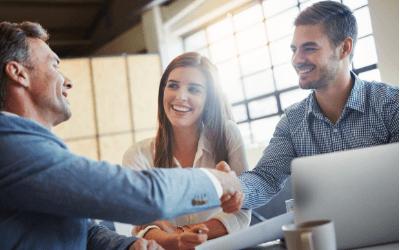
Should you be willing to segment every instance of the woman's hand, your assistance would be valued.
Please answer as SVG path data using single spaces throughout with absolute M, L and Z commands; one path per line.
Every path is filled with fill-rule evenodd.
M 207 234 L 209 230 L 204 224 L 200 224 L 188 229 L 187 229 L 182 232 L 178 235 L 177 236 L 177 241 L 178 239 L 177 245 L 179 250 L 187 250 L 194 249 L 194 247 L 203 243 L 207 241 Z
M 136 240 L 131 246 L 129 249 L 130 250 L 165 250 L 161 246 L 156 243 L 156 241 L 152 240 L 147 241 L 146 239 L 143 238 Z
M 162 230 L 170 234 L 176 234 L 181 233 L 181 230 L 171 225 L 167 220 L 162 220 L 164 221 L 156 221 L 150 224 L 138 226 L 133 225 L 133 230 L 132 228 L 131 235 L 133 236 L 137 235 L 140 231 L 145 229 L 148 226 L 153 225 L 157 226 Z

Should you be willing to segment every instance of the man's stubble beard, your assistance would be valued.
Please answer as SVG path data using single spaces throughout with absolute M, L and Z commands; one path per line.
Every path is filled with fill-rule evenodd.
M 321 69 L 321 72 L 319 72 L 320 78 L 312 81 L 308 83 L 307 84 L 307 85 L 300 88 L 305 89 L 312 89 L 316 90 L 324 88 L 334 81 L 339 70 L 339 60 L 335 52 L 335 50 L 329 60 L 330 63 L 325 68 Z

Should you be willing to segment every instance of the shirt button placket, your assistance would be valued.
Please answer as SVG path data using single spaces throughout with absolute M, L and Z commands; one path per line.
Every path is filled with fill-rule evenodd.
M 333 147 L 333 151 L 335 152 L 340 151 L 342 150 L 342 146 L 340 133 L 337 125 L 333 127 L 332 133 Z

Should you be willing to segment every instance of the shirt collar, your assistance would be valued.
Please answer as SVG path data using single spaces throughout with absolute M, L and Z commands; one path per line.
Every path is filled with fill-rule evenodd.
M 317 117 L 323 119 L 324 115 L 322 112 L 322 111 L 319 106 L 318 102 L 315 95 L 315 92 L 314 89 L 309 97 L 308 102 L 309 102 L 308 106 L 308 110 L 307 115 L 308 117 L 310 114 L 314 114 Z
M 198 148 L 197 152 L 200 153 L 202 153 L 203 149 L 209 153 L 212 154 L 212 150 L 210 141 L 208 140 L 207 139 L 205 134 L 206 132 L 203 124 L 202 129 L 200 135 L 199 141 L 198 144 Z
M 197 163 L 197 162 L 203 154 L 203 151 L 207 151 L 208 153 L 212 155 L 212 149 L 211 144 L 209 140 L 207 140 L 205 133 L 205 128 L 203 124 L 202 125 L 201 132 L 200 134 L 197 151 L 195 157 L 193 168 L 196 167 Z M 180 168 L 181 168 L 181 166 L 174 156 L 174 161 L 177 167 Z
M 366 90 L 362 80 L 360 80 L 356 74 L 352 72 L 351 71 L 352 80 L 353 78 L 354 82 L 353 88 L 346 104 L 345 109 L 349 108 L 362 112 L 366 111 L 365 110 Z
M 359 79 L 357 75 L 353 72 L 351 70 L 351 76 L 354 83 L 349 97 L 345 106 L 345 111 L 347 107 L 358 111 L 363 112 L 365 111 L 365 106 L 366 90 L 364 87 L 363 81 Z M 321 109 L 320 108 L 317 100 L 315 94 L 314 90 L 309 98 L 309 102 L 307 115 L 308 114 L 313 113 L 316 117 L 323 118 L 324 116 Z
M 5 111 L 0 111 L 0 113 L 5 115 L 10 116 L 19 117 L 19 116 L 13 113 L 12 113 Z

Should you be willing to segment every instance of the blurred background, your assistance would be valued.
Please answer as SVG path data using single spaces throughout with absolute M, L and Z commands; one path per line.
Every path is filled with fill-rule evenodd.
M 196 51 L 208 57 L 219 69 L 222 87 L 232 106 L 234 115 L 247 147 L 250 168 L 254 167 L 262 151 L 268 143 L 283 111 L 288 106 L 305 98 L 310 92 L 297 88 L 298 78 L 292 66 L 290 45 L 294 29 L 293 22 L 298 13 L 317 1 L 308 0 L 1 0 L 0 5 L 0 16 L 2 21 L 16 22 L 29 21 L 39 22 L 50 34 L 49 46 L 62 58 L 61 71 L 75 83 L 68 96 L 73 114 L 69 121 L 54 128 L 54 132 L 66 141 L 72 151 L 97 160 L 107 160 L 113 163 L 121 163 L 123 152 L 136 141 L 155 136 L 157 125 L 157 101 L 158 87 L 162 72 L 173 58 L 185 52 Z M 399 86 L 399 0 L 336 0 L 347 5 L 353 10 L 359 24 L 359 37 L 352 66 L 353 70 L 361 79 L 381 81 Z

